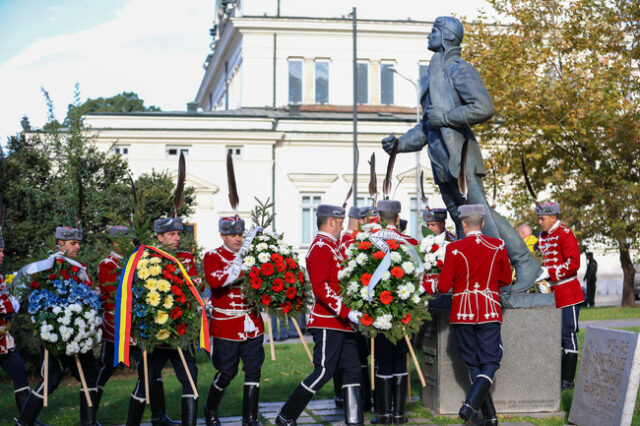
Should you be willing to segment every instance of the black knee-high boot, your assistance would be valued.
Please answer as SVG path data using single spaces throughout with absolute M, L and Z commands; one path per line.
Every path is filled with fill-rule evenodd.
M 146 404 L 144 399 L 140 400 L 131 395 L 129 405 L 126 426 L 139 426 L 141 422 L 145 407 Z
M 370 422 L 374 424 L 383 424 L 385 425 L 392 424 L 392 377 L 384 378 L 375 376 L 375 383 L 376 407 L 377 415 Z
M 459 412 L 461 418 L 466 421 L 472 421 L 481 418 L 480 409 L 490 391 L 491 384 L 492 384 L 490 380 L 484 377 L 478 377 L 471 387 L 464 403 Z
M 344 404 L 344 408 L 345 422 L 347 426 L 362 426 L 364 423 L 361 401 L 360 386 L 356 385 L 354 386 L 347 386 L 342 389 Z
M 262 423 L 258 419 L 259 388 L 259 386 L 254 384 L 246 384 L 245 382 L 244 387 L 243 401 L 242 418 L 243 416 L 242 425 L 245 426 L 262 426 Z
M 498 421 L 497 415 L 492 399 L 490 392 L 487 396 L 482 406 L 483 426 L 498 426 Z
M 403 375 L 401 376 L 394 376 L 393 381 L 393 418 L 394 424 L 404 424 L 409 421 L 405 415 L 405 408 L 406 404 L 408 387 L 407 385 L 408 375 Z
M 300 384 L 294 391 L 281 409 L 275 421 L 276 425 L 281 426 L 296 426 L 297 424 L 296 420 L 304 410 L 306 406 L 312 398 L 314 394 Z
M 22 408 L 20 416 L 17 420 L 17 425 L 22 426 L 30 426 L 34 425 L 39 414 L 43 406 L 43 400 L 44 399 L 33 393 L 30 393 L 25 402 Z
M 568 353 L 562 352 L 561 371 L 561 390 L 572 389 L 574 386 L 574 381 L 577 363 L 578 357 L 578 353 Z
M 166 415 L 166 407 L 164 389 L 162 380 L 158 378 L 150 387 L 151 422 L 153 426 L 176 426 L 181 424 L 174 421 Z
M 183 395 L 182 398 L 181 417 L 182 423 L 181 421 L 182 426 L 196 426 L 197 416 L 197 412 L 198 398 L 191 396 Z
M 219 426 L 221 423 L 218 416 L 218 408 L 224 394 L 224 389 L 220 389 L 213 384 L 212 384 L 210 388 L 207 400 L 204 407 L 204 412 L 205 422 L 207 426 Z

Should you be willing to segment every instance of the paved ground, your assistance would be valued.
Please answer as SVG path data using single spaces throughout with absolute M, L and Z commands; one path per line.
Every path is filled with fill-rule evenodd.
M 623 319 L 601 320 L 583 321 L 579 321 L 579 325 L 581 329 L 586 329 L 587 326 L 595 326 L 609 328 L 639 327 L 640 327 L 640 318 L 633 319 Z

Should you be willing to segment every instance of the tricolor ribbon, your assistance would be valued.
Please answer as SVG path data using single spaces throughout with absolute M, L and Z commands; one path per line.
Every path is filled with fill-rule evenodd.
M 209 330 L 207 317 L 203 302 L 196 288 L 184 267 L 178 259 L 162 250 L 152 246 L 141 245 L 133 251 L 127 259 L 119 278 L 119 283 L 116 295 L 115 320 L 115 333 L 114 344 L 116 351 L 114 358 L 114 367 L 122 362 L 129 367 L 129 351 L 131 331 L 132 285 L 138 263 L 142 257 L 145 249 L 153 251 L 165 258 L 170 260 L 177 264 L 191 292 L 201 307 L 201 321 L 199 343 L 199 348 L 203 348 L 209 352 L 210 348 Z

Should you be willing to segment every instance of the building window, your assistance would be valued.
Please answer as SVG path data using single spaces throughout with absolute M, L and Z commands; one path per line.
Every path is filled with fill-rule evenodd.
M 128 155 L 129 151 L 129 147 L 127 146 L 116 146 L 113 148 L 113 152 L 118 155 L 124 155 L 124 156 Z
M 226 148 L 226 152 L 231 152 L 233 158 L 241 158 L 242 156 L 242 146 L 231 145 L 227 145 Z
M 373 197 L 368 196 L 364 197 L 363 196 L 359 196 L 358 198 L 357 196 L 357 206 L 359 207 L 372 206 L 373 204 Z
M 301 194 L 301 246 L 309 246 L 313 240 L 314 237 L 317 232 L 316 210 L 318 205 L 321 203 L 321 195 L 317 194 Z
M 391 64 L 381 64 L 380 70 L 381 96 L 381 103 L 387 105 L 394 104 L 394 74 L 390 69 L 394 66 Z
M 409 235 L 413 236 L 415 239 L 420 240 L 422 239 L 421 226 L 421 214 L 416 197 L 410 197 L 410 215 L 408 227 Z
M 195 243 L 196 240 L 197 242 L 197 224 L 195 223 L 184 223 L 183 228 L 183 233 L 185 234 L 189 234 Z
M 288 103 L 302 103 L 302 66 L 303 64 L 301 60 L 289 60 L 288 67 L 288 74 L 289 90 Z
M 167 155 L 171 157 L 176 156 L 180 156 L 178 155 L 183 154 L 186 158 L 189 154 L 189 148 L 187 147 L 177 147 L 173 146 L 175 147 L 167 147 Z
M 368 104 L 368 85 L 369 63 L 357 63 L 357 100 L 358 104 Z
M 324 104 L 329 102 L 329 61 L 315 61 L 315 103 L 320 103 Z

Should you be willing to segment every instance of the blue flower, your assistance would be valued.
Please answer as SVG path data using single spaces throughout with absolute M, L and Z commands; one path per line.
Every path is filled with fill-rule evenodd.
M 136 304 L 134 307 L 134 313 L 139 317 L 144 317 L 146 313 L 146 309 L 144 305 L 140 304 Z
M 143 296 L 144 292 L 144 290 L 143 288 L 138 286 L 134 286 L 132 290 L 133 294 L 135 298 L 139 298 Z
M 146 331 L 148 328 L 148 324 L 145 322 L 141 322 L 138 327 L 140 331 Z
M 148 335 L 143 332 L 140 332 L 139 334 L 141 338 L 148 339 Z

